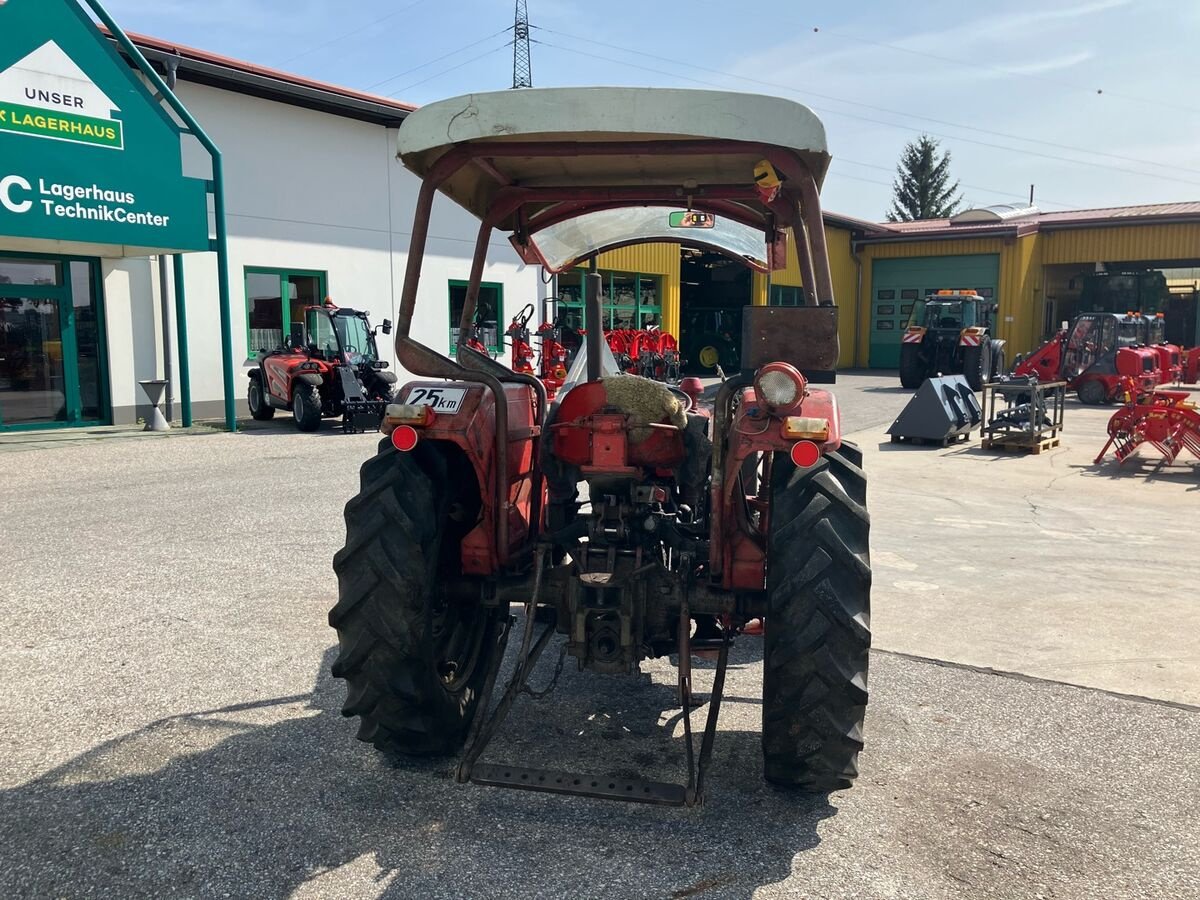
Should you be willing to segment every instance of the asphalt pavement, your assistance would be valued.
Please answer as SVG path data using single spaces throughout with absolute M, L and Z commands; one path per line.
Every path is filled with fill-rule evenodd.
M 1042 676 L 992 674 L 958 664 L 991 665 L 950 632 L 913 647 L 901 627 L 877 625 L 862 775 L 854 789 L 818 798 L 779 793 L 762 783 L 759 745 L 761 642 L 743 638 L 735 647 L 706 806 L 695 811 L 634 806 L 457 785 L 447 763 L 396 764 L 354 739 L 355 725 L 338 714 L 345 689 L 328 675 L 335 636 L 324 622 L 337 590 L 329 562 L 344 536 L 341 511 L 375 438 L 333 432 L 301 435 L 284 426 L 245 433 L 78 441 L 8 450 L 0 490 L 0 569 L 7 601 L 0 634 L 0 892 L 3 897 L 913 897 L 1200 897 L 1200 709 L 1171 698 L 1131 698 Z M 555 692 L 538 704 L 524 698 L 485 758 L 521 764 L 675 780 L 683 774 L 682 723 L 674 703 L 673 668 L 655 660 L 638 681 L 566 671 Z M 906 398 L 879 376 L 849 376 L 838 389 L 849 430 L 868 434 L 890 420 Z M 876 490 L 874 545 L 892 553 L 915 529 L 886 490 Z M 897 587 L 889 576 L 877 594 L 881 608 L 923 610 L 928 592 Z M 889 481 L 907 478 L 903 453 L 884 465 Z M 1100 560 L 1099 580 L 1126 564 L 1112 552 Z M 551 647 L 534 680 L 547 679 L 556 652 Z M 996 506 L 1006 502 L 1003 479 L 993 474 Z M 697 689 L 707 691 L 712 671 L 700 668 Z M 950 529 L 963 547 L 977 536 Z

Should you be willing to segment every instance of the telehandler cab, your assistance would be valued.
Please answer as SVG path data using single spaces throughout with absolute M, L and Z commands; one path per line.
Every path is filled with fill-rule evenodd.
M 542 89 L 476 94 L 431 104 L 411 114 L 399 132 L 400 157 L 421 182 L 396 328 L 397 359 L 419 378 L 401 387 L 384 420 L 390 436 L 361 470 L 361 492 L 346 506 L 347 544 L 334 558 L 340 596 L 329 617 L 341 645 L 332 673 L 348 682 L 344 715 L 360 718 L 359 738 L 384 751 L 415 755 L 461 754 L 456 777 L 462 782 L 670 805 L 702 802 L 731 644 L 746 623 L 764 617 L 762 748 L 765 778 L 780 786 L 822 792 L 848 787 L 856 776 L 867 696 L 870 583 L 866 483 L 858 449 L 842 440 L 837 402 L 820 384 L 833 381 L 838 353 L 836 312 L 818 193 L 830 161 L 821 121 L 805 106 L 775 98 L 731 93 L 658 89 Z M 717 251 L 764 272 L 785 265 L 787 233 L 794 236 L 808 294 L 805 307 L 747 307 L 741 370 L 724 382 L 708 407 L 670 386 L 616 371 L 604 340 L 598 274 L 587 276 L 585 343 L 553 405 L 535 374 L 515 372 L 463 343 L 452 360 L 410 336 L 434 196 L 439 190 L 481 219 L 459 333 L 468 336 L 493 229 L 505 230 L 522 259 L 556 271 L 616 246 L 670 240 Z M 688 768 L 685 784 L 537 769 L 526 759 L 495 765 L 480 758 L 555 635 L 561 636 L 561 656 L 595 672 L 630 676 L 644 659 L 676 654 Z M 717 653 L 714 684 L 698 753 L 693 745 L 691 659 L 700 650 Z M 515 602 L 523 604 L 517 661 L 506 687 L 496 687 Z

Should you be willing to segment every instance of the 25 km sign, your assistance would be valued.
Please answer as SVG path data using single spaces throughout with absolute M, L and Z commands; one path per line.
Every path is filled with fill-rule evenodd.
M 416 386 L 410 389 L 405 401 L 409 405 L 428 405 L 434 412 L 450 414 L 458 412 L 463 398 L 466 393 L 466 389 Z

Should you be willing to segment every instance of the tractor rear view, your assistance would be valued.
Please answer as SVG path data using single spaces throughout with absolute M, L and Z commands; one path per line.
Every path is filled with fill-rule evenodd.
M 457 755 L 459 782 L 670 805 L 702 803 L 731 645 L 751 620 L 764 619 L 762 751 L 765 778 L 779 786 L 821 792 L 848 787 L 856 776 L 867 697 L 870 583 L 866 482 L 858 449 L 842 440 L 836 398 L 820 385 L 834 380 L 838 328 L 818 193 L 829 162 L 822 123 L 805 106 L 775 98 L 702 91 L 595 88 L 477 94 L 422 107 L 400 129 L 400 157 L 422 181 L 397 322 L 397 358 L 420 378 L 402 387 L 384 422 L 389 437 L 361 470 L 361 491 L 346 507 L 347 542 L 334 559 L 340 597 L 329 618 L 341 645 L 332 673 L 348 682 L 344 715 L 360 718 L 359 738 L 384 751 L 418 756 Z M 452 359 L 417 342 L 410 334 L 433 200 L 439 190 L 481 219 L 459 333 L 468 336 L 493 230 L 507 231 L 521 258 L 557 271 L 626 243 L 685 240 L 766 272 L 785 265 L 787 233 L 796 236 L 807 306 L 755 309 L 745 321 L 742 369 L 723 383 L 709 406 L 669 385 L 618 371 L 604 338 L 599 275 L 585 279 L 586 339 L 553 405 L 535 374 L 511 370 L 463 342 Z M 559 670 L 569 656 L 579 668 L 618 677 L 634 674 L 645 659 L 676 655 L 689 771 L 681 784 L 594 774 L 601 761 L 580 762 L 581 773 L 542 769 L 524 758 L 494 764 L 483 757 L 542 653 L 559 636 Z M 703 650 L 718 656 L 704 730 L 696 747 L 691 727 L 693 654 Z M 681 232 L 679 211 L 705 213 L 718 227 Z M 499 685 L 500 662 L 511 635 L 519 646 L 511 678 Z M 638 216 L 638 228 L 616 228 L 626 213 Z M 509 615 L 513 602 L 525 608 L 521 620 Z
M 978 391 L 997 376 L 1005 373 L 1005 341 L 995 338 L 993 334 L 996 304 L 971 291 L 941 290 L 921 301 L 915 302 L 902 338 L 899 371 L 902 387 L 917 389 L 926 378 L 962 373 L 972 390 Z

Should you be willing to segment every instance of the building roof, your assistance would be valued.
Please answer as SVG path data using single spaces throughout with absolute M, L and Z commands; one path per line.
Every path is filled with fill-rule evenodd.
M 163 72 L 171 59 L 178 62 L 178 79 L 233 91 L 279 102 L 395 128 L 417 107 L 391 98 L 367 93 L 285 72 L 149 36 L 127 32 L 128 37 L 149 61 Z
M 1200 202 L 1171 203 L 1047 212 L 1031 207 L 987 215 L 985 211 L 969 211 L 956 217 L 869 225 L 861 230 L 863 241 L 884 243 L 897 240 L 942 239 L 1019 236 L 1038 232 L 1075 228 L 1113 227 L 1133 224 L 1200 223 Z

